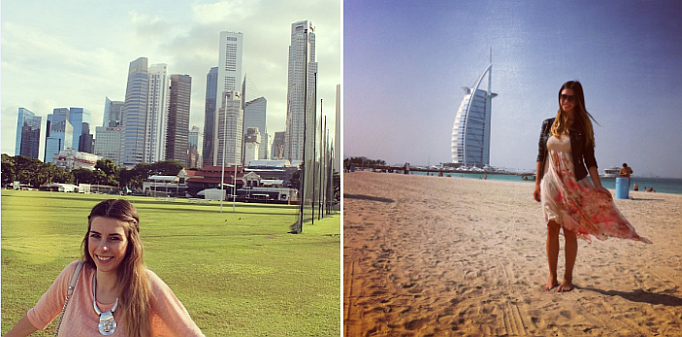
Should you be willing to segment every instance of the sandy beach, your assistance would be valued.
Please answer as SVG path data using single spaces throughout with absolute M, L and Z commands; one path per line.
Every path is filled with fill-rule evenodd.
M 545 248 L 546 230 L 539 204 L 532 199 L 533 184 L 523 183 L 366 172 L 344 174 L 344 336 L 682 336 L 682 195 L 638 192 L 629 192 L 633 200 L 616 200 L 616 205 L 641 235 L 651 240 L 652 244 L 616 239 L 580 241 L 573 282 L 577 288 L 568 293 L 544 292 L 541 286 L 547 281 L 548 269 Z M 559 278 L 563 277 L 565 267 L 562 236 L 559 260 Z

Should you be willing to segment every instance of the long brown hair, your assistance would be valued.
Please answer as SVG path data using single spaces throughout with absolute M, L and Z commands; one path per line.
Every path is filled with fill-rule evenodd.
M 118 295 L 121 308 L 119 309 L 125 323 L 127 336 L 136 336 L 145 337 L 152 336 L 150 300 L 151 292 L 146 270 L 143 260 L 143 248 L 139 234 L 139 216 L 134 206 L 128 201 L 121 199 L 107 199 L 94 206 L 88 218 L 88 230 L 83 241 L 83 255 L 82 259 L 87 266 L 97 268 L 89 253 L 89 236 L 92 220 L 96 217 L 103 217 L 116 219 L 129 225 L 124 227 L 128 244 L 125 255 L 117 270 L 119 289 Z
M 596 121 L 592 115 L 586 110 L 585 105 L 584 93 L 581 83 L 577 81 L 569 81 L 564 83 L 559 91 L 558 100 L 559 98 L 559 108 L 553 125 L 551 129 L 551 134 L 557 138 L 565 132 L 567 131 L 568 114 L 563 111 L 561 104 L 561 92 L 565 89 L 571 89 L 575 95 L 576 101 L 576 107 L 574 111 L 575 118 L 574 123 L 580 123 L 586 134 L 587 145 L 594 147 L 595 145 L 593 127 L 592 123 L 589 119 Z

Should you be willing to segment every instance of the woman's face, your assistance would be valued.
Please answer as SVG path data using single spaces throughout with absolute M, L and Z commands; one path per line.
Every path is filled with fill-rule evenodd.
M 125 222 L 111 218 L 98 216 L 93 218 L 91 222 L 90 231 L 88 234 L 88 249 L 90 256 L 96 265 L 98 272 L 115 272 L 125 257 L 128 242 L 125 230 L 125 226 L 130 226 Z
M 573 90 L 568 88 L 561 90 L 560 99 L 560 104 L 563 111 L 568 113 L 572 113 L 575 108 L 577 100 L 577 98 L 574 94 Z

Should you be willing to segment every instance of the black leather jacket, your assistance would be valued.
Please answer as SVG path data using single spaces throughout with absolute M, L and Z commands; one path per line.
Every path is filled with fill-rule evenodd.
M 588 167 L 598 167 L 594 154 L 594 147 L 587 145 L 587 135 L 581 123 L 575 123 L 569 128 L 569 132 L 576 182 L 588 176 Z M 547 154 L 547 142 L 550 136 L 551 128 L 556 118 L 550 118 L 543 121 L 538 147 L 538 152 L 537 161 L 541 163 L 540 170 L 540 174 L 544 174 L 544 165 Z

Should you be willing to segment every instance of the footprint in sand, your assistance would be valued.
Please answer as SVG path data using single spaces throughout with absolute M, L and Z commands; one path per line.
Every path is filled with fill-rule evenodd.
M 405 328 L 408 330 L 417 330 L 424 326 L 426 319 L 418 319 L 409 322 L 405 324 Z

